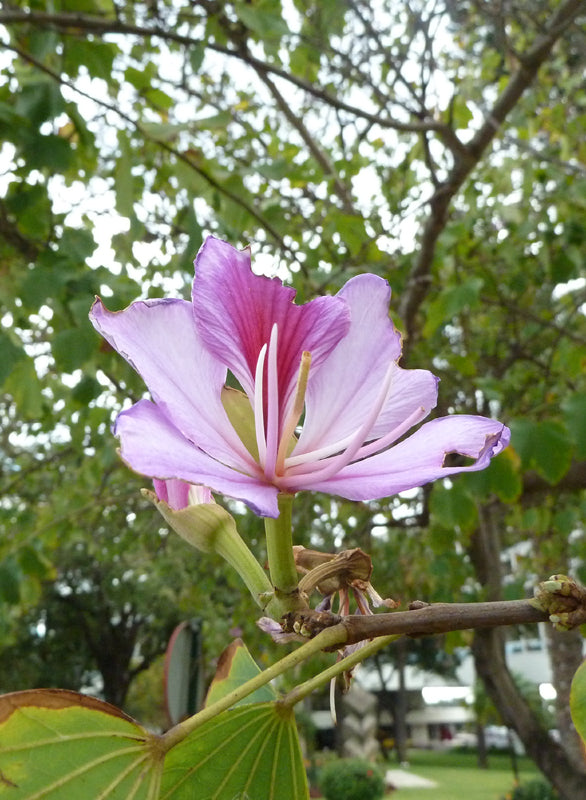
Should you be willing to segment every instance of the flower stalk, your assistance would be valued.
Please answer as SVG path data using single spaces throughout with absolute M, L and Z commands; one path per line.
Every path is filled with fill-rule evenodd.
M 293 552 L 292 529 L 292 514 L 293 494 L 279 493 L 278 498 L 279 516 L 275 518 L 265 518 L 265 525 L 268 561 L 270 577 L 274 593 L 274 598 L 270 610 L 273 615 L 278 612 L 278 617 L 289 611 L 295 611 L 307 608 L 306 601 L 299 591 L 298 586 L 299 578 Z

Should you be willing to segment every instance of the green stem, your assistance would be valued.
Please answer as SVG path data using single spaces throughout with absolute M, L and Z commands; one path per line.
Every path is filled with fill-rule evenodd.
M 265 572 L 242 538 L 237 534 L 231 533 L 224 538 L 219 536 L 216 545 L 216 551 L 237 571 L 255 600 L 260 607 L 264 609 L 267 604 L 267 599 L 272 596 L 272 586 Z
M 266 517 L 265 522 L 268 561 L 271 582 L 274 588 L 275 601 L 271 609 L 272 613 L 280 616 L 288 611 L 299 610 L 308 606 L 302 599 L 297 587 L 299 579 L 293 554 L 292 529 L 292 507 L 294 495 L 282 493 L 278 495 L 279 517 L 275 519 Z
M 326 684 L 334 678 L 353 667 L 397 639 L 401 638 L 402 634 L 394 634 L 380 637 L 368 643 L 351 654 L 317 675 L 297 686 L 278 701 L 279 705 L 289 708 L 299 702 L 315 690 Z
M 347 635 L 344 625 L 340 624 L 326 629 L 303 645 L 277 662 L 273 665 L 211 705 L 203 709 L 193 716 L 173 727 L 158 740 L 162 751 L 166 752 L 204 724 L 285 672 L 321 650 L 343 644 Z

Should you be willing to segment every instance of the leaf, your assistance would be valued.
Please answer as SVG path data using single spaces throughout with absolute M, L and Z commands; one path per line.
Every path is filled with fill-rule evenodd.
M 241 639 L 236 639 L 224 650 L 219 659 L 215 675 L 207 695 L 205 705 L 208 706 L 221 699 L 235 689 L 260 674 L 260 670 Z M 276 691 L 269 683 L 234 705 L 240 705 L 265 702 L 275 700 L 278 696 Z
M 92 329 L 88 323 L 87 327 L 67 329 L 56 334 L 53 340 L 52 351 L 57 367 L 64 372 L 72 372 L 83 365 L 97 349 L 98 341 Z
M 44 689 L 18 692 L 0 697 L 0 798 L 11 800 L 64 800 L 76 798 L 100 798 L 104 800 L 155 800 L 162 764 L 153 745 L 155 738 L 124 713 L 107 703 L 69 691 Z
M 0 601 L 15 605 L 19 602 L 21 593 L 20 589 L 21 585 L 21 572 L 14 558 L 10 556 L 0 564 Z
M 519 457 L 513 448 L 509 447 L 501 454 L 492 460 L 486 469 L 476 472 L 466 473 L 458 478 L 458 484 L 464 487 L 478 498 L 488 498 L 493 494 L 506 503 L 511 503 L 518 499 L 522 491 L 523 486 L 519 469 L 520 465 Z
M 71 166 L 73 159 L 73 154 L 70 144 L 66 139 L 54 134 L 40 134 L 36 133 L 23 138 L 23 155 L 30 169 L 38 169 L 47 168 L 54 172 L 64 172 Z
M 572 446 L 566 430 L 560 423 L 553 421 L 534 422 L 527 419 L 521 419 L 511 421 L 512 445 L 520 457 L 524 469 L 534 469 L 547 481 L 553 485 L 560 481 L 569 468 L 572 456 Z
M 427 338 L 431 337 L 441 326 L 448 323 L 458 314 L 465 309 L 473 309 L 478 303 L 479 293 L 483 285 L 482 279 L 474 278 L 463 284 L 446 288 L 429 305 L 425 324 L 423 328 L 423 335 Z
M 277 38 L 288 33 L 289 29 L 282 17 L 279 10 L 274 3 L 270 3 L 265 0 L 261 0 L 254 5 L 239 2 L 234 4 L 234 9 L 239 19 L 252 31 L 261 37 L 269 39 L 273 38 Z
M 22 417 L 26 419 L 38 419 L 42 412 L 43 400 L 40 382 L 36 372 L 32 358 L 27 357 L 18 361 L 14 366 L 4 384 L 4 390 L 15 402 Z
M 122 216 L 129 217 L 133 216 L 134 202 L 134 182 L 131 169 L 133 162 L 130 145 L 127 138 L 120 136 L 120 155 L 117 160 L 114 170 L 114 183 L 116 194 L 116 207 L 118 211 Z
M 235 707 L 204 724 L 171 750 L 166 756 L 161 785 L 160 800 L 232 800 L 236 798 L 255 800 L 305 800 L 309 797 L 306 777 L 292 709 L 278 707 L 274 702 Z
M 468 530 L 474 527 L 477 522 L 477 509 L 474 500 L 457 484 L 450 489 L 447 489 L 437 482 L 433 488 L 431 496 L 430 507 L 433 514 L 443 526 L 450 529 L 457 528 Z
M 586 459 L 586 393 L 576 393 L 571 396 L 563 403 L 562 407 L 566 423 L 575 447 L 576 456 L 580 459 Z
M 5 381 L 12 371 L 17 362 L 27 357 L 24 350 L 13 343 L 11 338 L 0 330 L 0 385 Z
M 194 73 L 197 74 L 202 66 L 205 55 L 205 47 L 201 44 L 196 44 L 191 47 L 189 54 L 189 59 L 191 67 Z
M 570 696 L 570 708 L 572 719 L 577 731 L 586 746 L 586 660 L 578 669 L 575 674 L 571 685 Z

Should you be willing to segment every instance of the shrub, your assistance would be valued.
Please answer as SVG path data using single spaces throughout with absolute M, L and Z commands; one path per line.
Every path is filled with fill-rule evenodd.
M 319 786 L 326 800 L 379 800 L 383 797 L 385 788 L 383 778 L 373 765 L 358 759 L 335 760 L 326 765 L 320 773 Z
M 506 797 L 512 800 L 558 800 L 558 793 L 547 783 L 540 779 L 536 779 L 518 786 Z

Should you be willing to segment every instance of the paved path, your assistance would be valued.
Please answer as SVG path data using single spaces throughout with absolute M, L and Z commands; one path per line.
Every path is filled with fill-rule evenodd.
M 397 789 L 410 788 L 433 788 L 437 787 L 437 783 L 433 781 L 413 774 L 401 769 L 392 769 L 385 772 L 385 781 L 388 786 L 392 786 Z

